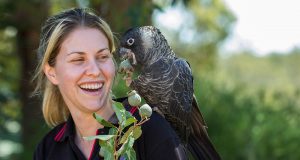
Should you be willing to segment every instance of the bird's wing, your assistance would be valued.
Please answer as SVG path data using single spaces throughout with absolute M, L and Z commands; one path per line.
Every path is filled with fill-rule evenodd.
M 188 144 L 188 149 L 196 159 L 212 159 L 216 160 L 221 158 L 220 157 L 210 140 L 207 133 L 206 126 L 204 119 L 199 109 L 200 109 L 194 95 L 193 84 L 193 78 L 191 70 L 188 62 L 182 59 L 177 59 L 173 65 L 174 73 L 178 72 L 176 77 L 174 79 L 173 88 L 171 92 L 170 103 L 170 109 L 173 115 L 179 118 L 184 121 L 173 120 L 172 124 L 179 133 L 180 136 L 185 139 Z
M 187 144 L 187 148 L 196 159 L 220 159 L 220 158 L 209 138 L 207 134 L 204 121 L 193 93 L 193 79 L 191 70 L 188 63 L 182 59 L 174 59 L 162 58 L 149 67 L 144 69 L 138 77 L 137 79 L 133 80 L 130 86 L 133 89 L 137 90 L 140 95 L 144 98 L 149 105 L 158 107 L 168 121 L 175 130 L 181 139 Z
M 192 109 L 193 93 L 194 92 L 193 87 L 193 79 L 191 70 L 188 63 L 185 60 L 181 59 L 176 59 L 173 64 L 171 73 L 169 76 L 170 79 L 173 79 L 172 89 L 170 90 L 169 109 L 169 120 L 171 124 L 179 134 L 180 137 L 185 141 L 187 141 L 187 139 L 191 131 L 190 122 L 191 113 Z
M 135 90 L 145 99 L 147 103 L 153 107 L 156 106 L 163 110 L 166 110 L 166 106 L 168 102 L 168 96 L 170 88 L 171 90 L 172 84 L 172 79 L 169 78 L 169 74 L 172 68 L 172 66 L 173 60 L 168 58 L 162 58 L 157 61 L 148 67 L 143 69 L 140 74 L 136 79 L 134 79 L 130 85 L 130 89 L 131 88 Z
M 188 64 L 185 60 L 181 59 L 176 59 L 178 60 L 175 60 L 172 66 L 172 70 L 169 78 L 173 79 L 174 80 L 171 92 L 172 92 L 170 99 L 170 103 L 173 105 L 170 105 L 172 110 L 174 109 L 186 112 L 191 112 L 192 101 L 193 97 L 194 90 L 193 89 L 193 79 L 191 70 Z
M 132 89 L 137 90 L 140 95 L 145 99 L 147 103 L 153 107 L 158 107 L 165 117 L 183 140 L 186 141 L 191 129 L 190 126 L 190 115 L 192 110 L 193 92 L 193 79 L 191 70 L 188 63 L 184 59 L 165 58 L 161 58 L 150 66 L 144 69 L 138 77 L 137 79 L 133 80 L 130 86 Z

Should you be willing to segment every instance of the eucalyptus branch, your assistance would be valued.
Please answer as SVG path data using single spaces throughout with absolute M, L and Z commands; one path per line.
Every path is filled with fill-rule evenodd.
M 149 120 L 151 119 L 148 118 L 146 118 L 144 119 L 135 125 L 140 126 Z
M 147 103 L 139 107 L 141 101 L 141 97 L 134 91 L 128 92 L 128 101 L 131 106 L 137 106 L 138 108 L 139 114 L 141 118 L 139 121 L 129 112 L 125 109 L 121 103 L 117 102 L 113 102 L 113 109 L 118 119 L 118 126 L 115 125 L 105 120 L 99 115 L 95 113 L 93 115 L 96 120 L 103 126 L 110 127 L 108 135 L 98 135 L 90 137 L 84 137 L 89 140 L 99 139 L 99 143 L 101 147 L 99 152 L 100 156 L 104 157 L 104 160 L 118 160 L 120 156 L 130 160 L 136 160 L 136 154 L 133 148 L 134 141 L 138 139 L 142 135 L 141 125 L 148 121 L 152 113 L 151 107 Z

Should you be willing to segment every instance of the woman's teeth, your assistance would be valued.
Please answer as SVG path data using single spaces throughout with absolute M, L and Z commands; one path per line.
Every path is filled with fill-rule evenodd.
M 96 83 L 94 84 L 84 84 L 80 85 L 80 88 L 88 90 L 96 90 L 100 89 L 103 85 L 103 83 Z

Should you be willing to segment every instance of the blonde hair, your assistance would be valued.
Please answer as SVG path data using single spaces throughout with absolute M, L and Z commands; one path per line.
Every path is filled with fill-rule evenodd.
M 71 31 L 81 26 L 99 29 L 106 37 L 109 43 L 109 48 L 112 53 L 115 50 L 113 34 L 108 24 L 94 13 L 91 9 L 83 8 L 77 8 L 64 11 L 47 19 L 41 31 L 41 35 L 40 42 L 38 50 L 38 57 L 39 61 L 33 80 L 37 81 L 37 84 L 34 93 L 43 95 L 43 100 L 42 109 L 44 118 L 46 122 L 49 126 L 53 127 L 61 123 L 66 121 L 70 113 L 67 107 L 57 86 L 52 84 L 47 78 L 43 70 L 45 65 L 48 64 L 53 67 L 55 64 L 55 60 L 60 48 L 61 44 Z

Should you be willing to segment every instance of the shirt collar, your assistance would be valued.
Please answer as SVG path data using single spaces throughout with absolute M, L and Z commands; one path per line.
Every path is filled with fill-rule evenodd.
M 72 118 L 72 116 L 69 116 L 69 117 L 63 126 L 58 132 L 55 138 L 55 141 L 60 142 L 62 142 L 68 140 L 73 140 L 75 136 L 75 124 Z M 108 134 L 110 128 L 108 127 L 103 127 L 105 128 L 101 128 L 97 130 L 96 135 L 103 134 Z
M 60 129 L 55 138 L 55 141 L 60 142 L 62 142 L 68 139 L 74 139 L 75 135 L 75 125 L 72 116 L 70 115 L 65 123 L 61 129 Z M 122 102 L 126 109 L 127 110 L 131 109 L 130 111 L 132 115 L 136 110 L 136 107 L 132 108 L 129 105 L 127 101 L 127 97 L 122 97 L 124 98 L 113 99 L 118 102 Z M 108 134 L 109 130 L 109 127 L 106 127 L 98 129 L 96 134 Z
M 71 137 L 75 135 L 75 127 L 74 122 L 71 116 L 69 116 L 69 117 L 65 123 L 63 124 L 62 125 L 61 129 L 58 131 L 55 137 L 55 141 L 60 142 L 62 142 L 66 140 L 66 139 Z

